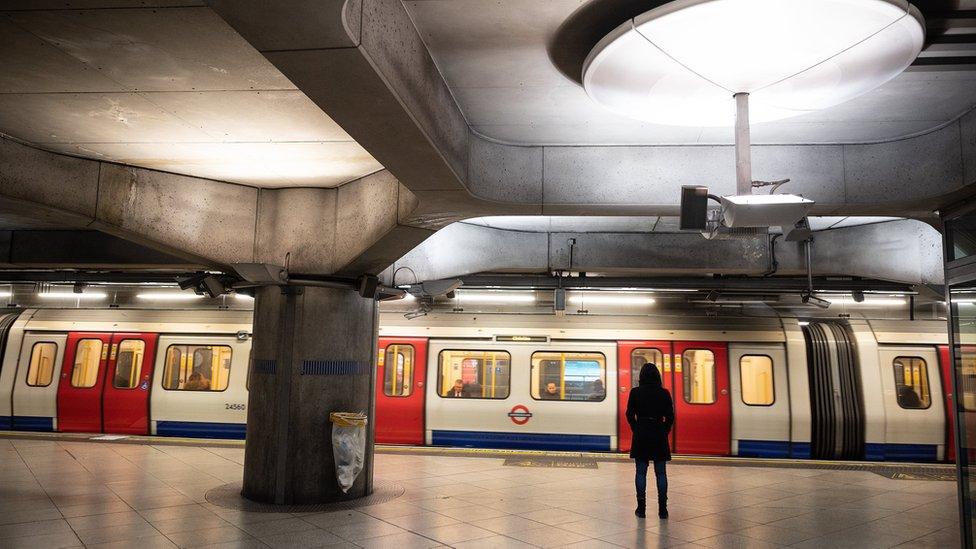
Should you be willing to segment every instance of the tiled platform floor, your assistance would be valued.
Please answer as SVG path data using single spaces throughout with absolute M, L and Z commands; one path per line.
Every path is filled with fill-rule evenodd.
M 671 466 L 671 519 L 665 523 L 655 518 L 639 520 L 632 515 L 632 466 L 628 462 L 600 463 L 597 469 L 536 468 L 503 466 L 503 459 L 390 454 L 377 454 L 376 479 L 395 479 L 406 487 L 406 494 L 390 503 L 337 513 L 295 514 L 246 513 L 213 506 L 203 499 L 208 489 L 242 478 L 243 449 L 62 441 L 0 439 L 0 548 L 127 547 L 142 549 L 161 547 L 411 547 L 737 547 L 758 548 L 782 546 L 819 548 L 858 547 L 958 547 L 955 486 L 953 482 L 893 480 L 865 471 L 678 465 Z

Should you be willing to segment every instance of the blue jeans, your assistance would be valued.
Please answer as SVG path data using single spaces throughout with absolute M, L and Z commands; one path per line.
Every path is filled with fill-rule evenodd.
M 648 461 L 635 460 L 636 468 L 635 482 L 637 497 L 642 498 L 646 497 L 647 475 L 649 465 Z M 668 486 L 666 474 L 666 461 L 661 460 L 659 461 L 654 461 L 654 472 L 656 479 L 658 499 L 666 499 Z

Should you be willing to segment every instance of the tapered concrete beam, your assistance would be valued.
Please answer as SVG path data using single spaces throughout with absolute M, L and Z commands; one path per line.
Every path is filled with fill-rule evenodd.
M 188 264 L 226 269 L 237 263 L 268 263 L 289 266 L 291 271 L 309 274 L 331 274 L 341 270 L 345 274 L 378 273 L 432 232 L 404 225 L 417 208 L 418 200 L 388 172 L 382 171 L 335 188 L 258 189 L 253 187 L 65 156 L 40 150 L 0 137 L 0 229 L 95 229 L 183 259 Z
M 399 284 L 492 272 L 544 273 L 569 270 L 623 276 L 648 276 L 754 275 L 772 274 L 773 252 L 768 237 L 709 241 L 695 233 L 583 233 L 515 231 L 462 223 L 447 226 L 394 264 Z M 927 224 L 912 220 L 895 221 L 815 232 L 813 271 L 815 275 L 853 276 L 914 284 L 943 284 L 941 234 Z M 778 238 L 775 244 L 776 275 L 801 275 L 807 272 L 803 245 Z

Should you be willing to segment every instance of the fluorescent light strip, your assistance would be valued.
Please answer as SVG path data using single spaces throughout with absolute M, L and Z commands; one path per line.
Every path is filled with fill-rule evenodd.
M 650 296 L 620 294 L 616 295 L 608 294 L 570 294 L 569 301 L 573 303 L 579 303 L 585 305 L 634 305 L 634 306 L 655 304 L 656 300 Z
M 534 294 L 524 293 L 520 294 L 506 293 L 482 292 L 477 293 L 461 292 L 457 292 L 458 298 L 463 302 L 500 303 L 529 303 L 537 301 Z
M 90 300 L 103 299 L 107 297 L 107 294 L 100 292 L 86 292 L 82 293 L 66 292 L 47 292 L 36 295 L 40 298 L 47 299 L 71 299 Z
M 179 293 L 175 292 L 147 292 L 145 293 L 140 293 L 135 296 L 138 299 L 162 301 L 189 301 L 203 298 L 204 296 L 188 292 Z
M 825 299 L 833 305 L 866 306 L 893 306 L 904 305 L 907 303 L 905 299 L 899 298 L 874 298 L 866 297 L 863 302 L 858 302 L 850 297 L 834 297 L 826 295 L 818 295 L 819 298 Z
M 8 291 L 0 291 L 0 298 L 2 298 L 11 297 L 12 293 Z

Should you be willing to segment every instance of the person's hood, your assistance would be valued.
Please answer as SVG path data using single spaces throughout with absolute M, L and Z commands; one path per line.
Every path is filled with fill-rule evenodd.
M 640 372 L 639 381 L 640 385 L 647 385 L 655 387 L 662 387 L 662 381 L 659 370 L 654 363 L 646 363 L 642 368 Z

